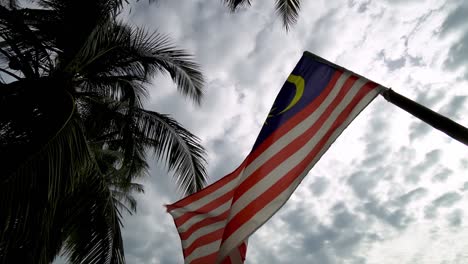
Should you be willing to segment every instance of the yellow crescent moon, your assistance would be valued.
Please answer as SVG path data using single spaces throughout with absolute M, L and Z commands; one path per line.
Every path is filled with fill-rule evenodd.
M 284 113 L 290 109 L 299 101 L 303 94 L 304 90 L 305 83 L 304 79 L 300 76 L 291 74 L 288 78 L 287 81 L 291 83 L 295 84 L 296 89 L 296 93 L 294 97 L 288 106 L 277 115 Z

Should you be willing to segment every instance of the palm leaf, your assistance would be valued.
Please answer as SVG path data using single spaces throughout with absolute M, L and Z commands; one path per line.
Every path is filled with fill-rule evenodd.
M 151 61 L 158 70 L 168 72 L 173 80 L 176 84 L 180 92 L 194 100 L 196 103 L 200 104 L 203 93 L 204 79 L 198 64 L 193 61 L 193 56 L 182 50 L 175 47 L 167 36 L 155 33 L 150 34 L 143 30 L 135 30 L 133 36 L 133 42 L 135 47 L 138 47 L 138 43 L 140 43 L 138 50 L 147 51 L 150 55 Z
M 225 2 L 231 10 L 231 11 L 235 11 L 238 8 L 242 6 L 250 6 L 251 4 L 251 0 L 225 0 Z
M 44 71 L 48 71 L 51 67 L 51 61 L 47 49 L 32 28 L 27 25 L 23 12 L 15 9 L 9 9 L 1 5 L 0 6 L 0 61 L 6 62 L 9 68 L 13 70 L 20 71 L 22 75 L 31 78 L 35 78 L 39 77 L 40 73 Z
M 145 158 L 145 148 L 153 150 L 156 157 L 168 165 L 169 170 L 173 171 L 177 183 L 182 191 L 187 194 L 195 192 L 203 188 L 206 181 L 206 177 L 204 151 L 199 142 L 198 138 L 185 129 L 173 119 L 166 115 L 136 107 L 129 107 L 128 104 L 121 103 L 118 107 L 111 111 L 107 110 L 104 103 L 100 108 L 98 116 L 90 115 L 90 126 L 99 127 L 99 124 L 91 124 L 97 120 L 103 120 L 100 118 L 95 119 L 91 117 L 108 116 L 106 112 L 113 113 L 112 118 L 106 118 L 114 125 L 104 127 L 111 129 L 104 132 L 105 136 L 94 135 L 93 137 L 98 138 L 100 143 L 104 143 L 108 145 L 109 149 L 121 151 L 123 156 L 120 175 L 127 173 L 126 180 L 131 182 L 131 179 L 147 169 L 147 164 Z
M 121 209 L 126 210 L 130 215 L 137 211 L 137 203 L 136 199 L 132 195 L 132 193 L 144 193 L 143 185 L 135 183 L 127 183 L 123 184 L 119 182 L 120 183 L 113 183 L 110 188 L 112 196 L 116 205 Z
M 81 97 L 82 105 L 82 118 L 86 127 L 93 128 L 88 130 L 88 137 L 91 142 L 101 149 L 98 153 L 113 151 L 119 153 L 120 157 L 118 162 L 122 167 L 118 170 L 119 175 L 127 174 L 124 178 L 129 181 L 133 178 L 144 174 L 147 170 L 148 166 L 145 157 L 146 156 L 145 147 L 139 140 L 135 132 L 136 126 L 132 110 L 139 107 L 129 108 L 129 102 L 120 102 L 107 99 L 101 99 L 89 96 Z M 104 146 L 107 150 L 103 150 Z
M 144 82 L 139 77 L 128 75 L 122 75 L 120 76 L 88 76 L 87 78 L 77 81 L 77 85 L 81 91 L 77 94 L 83 93 L 82 94 L 87 96 L 91 95 L 108 98 L 114 101 L 133 101 L 137 106 L 142 107 L 142 99 L 147 97 L 148 93 L 143 84 Z
M 146 146 L 151 147 L 157 157 L 162 159 L 174 173 L 177 183 L 182 191 L 186 194 L 191 194 L 203 188 L 206 181 L 206 172 L 204 166 L 206 162 L 204 157 L 205 153 L 202 147 L 199 143 L 199 139 L 181 126 L 173 119 L 168 116 L 156 112 L 139 109 L 134 112 L 135 120 L 141 134 L 140 139 L 144 142 Z
M 204 79 L 198 65 L 193 60 L 192 56 L 183 50 L 175 48 L 167 36 L 156 33 L 150 33 L 144 30 L 136 29 L 109 21 L 109 22 L 99 26 L 95 29 L 81 49 L 67 67 L 67 72 L 80 72 L 85 80 L 102 80 L 109 77 L 124 79 L 127 81 L 145 83 L 149 82 L 156 72 L 167 72 L 176 84 L 179 91 L 199 104 L 203 94 Z
M 117 151 L 107 148 L 103 148 L 101 144 L 93 144 L 92 149 L 97 163 L 100 169 L 100 171 L 104 173 L 105 182 L 111 193 L 115 205 L 120 209 L 126 210 L 130 214 L 136 213 L 137 204 L 136 199 L 131 195 L 134 193 L 144 193 L 143 185 L 132 182 L 128 175 L 135 177 L 135 175 L 128 171 L 128 165 L 125 164 L 123 155 L 121 151 Z M 145 166 L 147 162 L 143 159 L 144 164 Z M 143 170 L 148 167 L 143 166 Z M 138 169 L 142 171 L 142 168 Z
M 283 25 L 287 31 L 290 27 L 291 26 L 296 23 L 299 15 L 300 5 L 300 0 L 276 0 L 276 9 L 277 13 L 281 16 L 283 24 Z
M 95 8 L 97 12 L 106 15 L 110 14 L 114 15 L 118 14 L 120 10 L 121 10 L 125 3 L 128 3 L 128 0 L 81 0 L 77 1 L 49 0 L 35 0 L 39 5 L 43 7 L 61 11 L 74 5 L 81 5 L 84 7 Z
M 3 231 L 0 240 L 0 260 L 11 261 L 23 252 L 29 252 L 36 263 L 48 263 L 51 253 L 56 249 L 48 247 L 53 244 L 53 230 L 57 228 L 53 220 L 59 207 L 59 203 L 64 194 L 72 191 L 83 182 L 83 172 L 92 171 L 94 163 L 81 127 L 80 123 L 76 118 L 75 110 L 73 106 L 68 118 L 54 136 L 47 141 L 40 150 L 28 158 L 12 173 L 1 179 L 0 190 L 0 210 L 3 216 L 0 220 L 0 227 Z M 70 105 L 75 105 L 71 99 Z
M 276 0 L 275 7 L 277 14 L 282 18 L 283 25 L 287 32 L 293 24 L 294 25 L 297 21 L 299 13 L 301 0 Z M 234 12 L 240 7 L 245 6 L 251 6 L 251 0 L 224 0 L 230 10 Z
M 88 181 L 77 189 L 66 198 L 67 202 L 63 207 L 68 209 L 65 215 L 66 219 L 72 219 L 70 222 L 65 220 L 64 233 L 69 234 L 64 249 L 64 254 L 68 256 L 70 263 L 86 263 L 95 264 L 107 263 L 111 264 L 125 263 L 123 244 L 120 228 L 121 228 L 121 215 L 108 187 L 105 183 L 102 175 L 98 175 L 94 174 L 89 176 Z

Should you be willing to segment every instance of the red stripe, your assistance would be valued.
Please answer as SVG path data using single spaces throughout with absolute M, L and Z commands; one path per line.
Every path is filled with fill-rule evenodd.
M 236 188 L 232 203 L 233 204 L 246 192 L 267 176 L 272 171 L 310 140 L 318 131 L 336 107 L 343 99 L 356 81 L 357 77 L 351 76 L 346 81 L 335 98 L 316 122 L 303 133 L 282 149 L 250 175 Z M 326 99 L 322 97 L 319 101 L 315 101 L 310 105 L 310 111 L 309 115 Z
M 216 261 L 217 256 L 218 252 L 216 252 L 211 254 L 194 260 L 189 263 L 192 264 L 206 264 L 215 263 Z
M 347 119 L 353 109 L 361 100 L 364 97 L 377 86 L 375 83 L 368 83 L 363 87 L 362 87 L 347 107 L 342 112 L 335 121 L 331 127 L 314 148 L 299 164 L 285 175 L 267 191 L 261 194 L 228 222 L 223 237 L 223 241 L 230 237 L 235 231 L 253 217 L 256 213 L 262 209 L 292 184 L 292 183 L 305 169 L 320 151 L 336 129 Z
M 206 214 L 223 205 L 229 202 L 232 198 L 234 191 L 234 189 L 233 189 L 214 200 L 210 202 L 202 207 L 193 211 L 184 213 L 184 214 L 174 220 L 175 223 L 177 227 L 181 226 L 182 225 L 190 219 L 195 216 L 198 215 Z
M 203 227 L 218 222 L 225 220 L 226 220 L 229 215 L 230 210 L 228 209 L 223 213 L 218 216 L 212 217 L 207 218 L 201 221 L 196 223 L 190 227 L 187 231 L 179 233 L 181 240 L 185 240 L 189 238 L 194 232 Z
M 243 242 L 238 248 L 240 254 L 243 261 L 246 259 L 247 244 L 246 246 L 245 242 Z
M 200 237 L 193 241 L 193 243 L 189 246 L 183 249 L 184 255 L 185 256 L 189 256 L 192 252 L 198 248 L 216 241 L 221 239 L 223 234 L 224 228 L 221 228 L 217 230 Z
M 242 167 L 243 169 L 243 164 L 241 164 L 238 168 L 229 174 L 212 184 L 203 189 L 180 200 L 175 203 L 170 205 L 166 205 L 167 211 L 169 212 L 175 209 L 186 207 L 188 205 L 214 192 L 230 182 L 231 181 L 235 179 L 240 174 L 241 170 Z

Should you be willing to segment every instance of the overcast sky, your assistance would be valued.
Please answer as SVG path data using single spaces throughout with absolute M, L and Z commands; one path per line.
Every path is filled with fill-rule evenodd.
M 132 7 L 128 22 L 172 36 L 175 43 L 193 53 L 204 71 L 207 81 L 205 98 L 200 108 L 195 106 L 178 94 L 171 80 L 162 76 L 154 80 L 147 103 L 147 108 L 171 115 L 200 138 L 207 151 L 210 182 L 217 180 L 237 167 L 251 148 L 276 95 L 305 49 L 384 85 L 443 114 L 468 127 L 468 2 L 464 0 L 327 0 L 303 1 L 299 20 L 289 33 L 285 32 L 273 9 L 274 1 L 256 0 L 252 7 L 232 14 L 217 0 L 162 0 L 152 6 L 143 0 Z M 303 263 L 468 263 L 468 148 L 411 116 L 378 96 L 337 140 L 304 180 L 285 206 L 250 238 L 246 264 Z M 175 226 L 163 206 L 181 198 L 164 167 L 152 161 L 150 176 L 145 179 L 146 193 L 139 197 L 138 214 L 125 219 L 123 235 L 128 263 L 183 263 L 181 247 Z

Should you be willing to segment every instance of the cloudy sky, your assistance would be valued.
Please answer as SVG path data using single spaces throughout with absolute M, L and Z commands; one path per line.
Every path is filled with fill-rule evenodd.
M 146 0 L 133 5 L 128 19 L 130 23 L 170 35 L 178 46 L 191 51 L 202 66 L 207 79 L 206 94 L 201 107 L 195 106 L 179 95 L 170 79 L 160 76 L 154 80 L 147 103 L 148 108 L 171 115 L 202 139 L 208 155 L 210 183 L 217 180 L 238 166 L 252 146 L 275 96 L 305 49 L 397 91 L 468 127 L 468 22 L 468 3 L 464 0 L 329 0 L 304 1 L 298 22 L 288 34 L 284 31 L 278 18 L 274 14 L 273 1 L 253 1 L 253 7 L 230 14 L 220 1 L 196 0 L 162 0 L 149 6 Z M 312 170 L 283 208 L 250 238 L 246 264 L 305 263 L 468 263 L 468 148 L 426 125 L 378 96 L 348 128 Z M 151 161 L 152 166 L 149 177 L 145 179 L 146 193 L 139 197 L 138 214 L 125 219 L 124 239 L 128 263 L 183 263 L 179 239 L 171 218 L 162 206 L 182 198 L 162 165 Z

